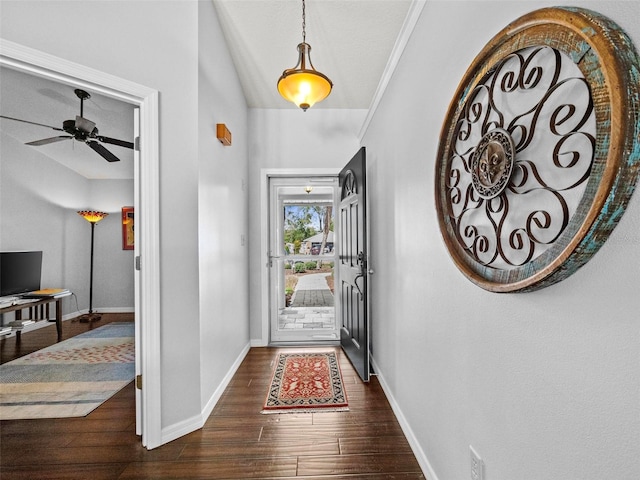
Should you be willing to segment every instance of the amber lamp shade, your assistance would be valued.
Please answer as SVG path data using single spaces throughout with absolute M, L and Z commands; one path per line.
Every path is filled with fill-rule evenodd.
M 94 224 L 100 221 L 105 218 L 109 214 L 102 212 L 85 210 L 76 212 L 86 220 Z
M 305 111 L 316 103 L 322 101 L 330 94 L 333 85 L 329 78 L 323 74 L 315 70 L 311 62 L 309 53 L 311 49 L 310 45 L 304 42 L 298 45 L 299 56 L 298 63 L 294 68 L 285 70 L 278 81 L 278 90 L 284 99 L 292 102 Z

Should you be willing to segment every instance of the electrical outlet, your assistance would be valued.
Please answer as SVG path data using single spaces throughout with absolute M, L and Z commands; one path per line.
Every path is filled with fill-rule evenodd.
M 241 237 L 240 242 L 241 246 L 244 246 L 245 244 L 245 235 L 243 234 L 241 234 Z
M 470 446 L 470 456 L 471 476 L 471 480 L 483 480 L 484 478 L 483 472 L 484 468 L 483 462 L 481 458 L 473 448 L 474 447 Z

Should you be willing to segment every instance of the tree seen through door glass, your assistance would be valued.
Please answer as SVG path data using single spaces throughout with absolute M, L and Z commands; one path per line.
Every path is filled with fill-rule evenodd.
M 289 255 L 316 255 L 333 253 L 333 236 L 334 224 L 332 203 L 325 204 L 292 204 L 284 206 L 284 254 Z

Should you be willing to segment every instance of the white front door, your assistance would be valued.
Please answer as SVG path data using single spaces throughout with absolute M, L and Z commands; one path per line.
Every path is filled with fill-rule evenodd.
M 270 343 L 309 343 L 338 342 L 339 332 L 336 320 L 336 304 L 333 288 L 335 277 L 336 251 L 334 247 L 334 216 L 338 186 L 337 176 L 299 177 L 269 177 L 269 300 Z

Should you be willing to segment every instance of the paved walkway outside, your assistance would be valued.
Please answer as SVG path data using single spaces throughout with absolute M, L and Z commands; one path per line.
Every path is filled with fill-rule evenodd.
M 325 278 L 329 273 L 303 275 L 299 278 L 292 299 L 291 306 L 281 310 L 279 316 L 279 329 L 333 329 L 335 325 L 335 316 L 334 299 Z
M 320 274 L 310 274 L 299 277 L 292 299 L 291 307 L 319 307 L 334 306 L 334 301 L 333 295 L 330 290 L 326 281 L 326 277 L 331 273 L 324 273 Z

